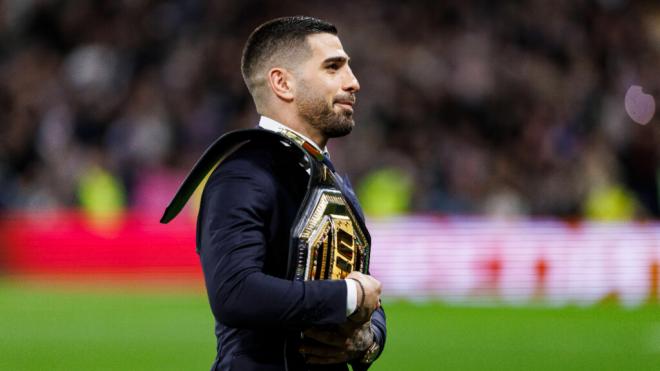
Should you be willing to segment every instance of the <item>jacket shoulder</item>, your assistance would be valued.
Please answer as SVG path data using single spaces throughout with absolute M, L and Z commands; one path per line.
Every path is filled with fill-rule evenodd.
M 249 139 L 241 143 L 217 165 L 216 172 L 224 169 L 240 167 L 254 168 L 266 170 L 271 170 L 285 168 L 298 163 L 305 157 L 304 151 L 298 147 L 287 139 L 271 132 L 271 135 L 259 135 Z

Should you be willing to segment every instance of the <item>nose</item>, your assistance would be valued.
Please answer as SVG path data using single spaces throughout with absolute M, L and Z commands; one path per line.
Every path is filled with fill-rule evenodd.
M 349 66 L 347 69 L 347 71 L 345 83 L 343 89 L 346 91 L 353 93 L 357 93 L 360 89 L 360 85 L 356 77 L 353 73 Z

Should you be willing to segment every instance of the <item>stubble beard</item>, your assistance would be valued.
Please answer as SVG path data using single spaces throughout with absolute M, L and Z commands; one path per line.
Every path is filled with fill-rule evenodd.
M 334 111 L 334 101 L 329 106 L 324 97 L 314 95 L 313 90 L 304 86 L 301 90 L 301 97 L 298 103 L 298 109 L 302 118 L 313 127 L 321 132 L 326 138 L 335 138 L 347 135 L 351 132 L 355 124 L 352 111 L 343 110 L 339 113 Z M 335 100 L 349 99 L 347 97 L 335 97 Z

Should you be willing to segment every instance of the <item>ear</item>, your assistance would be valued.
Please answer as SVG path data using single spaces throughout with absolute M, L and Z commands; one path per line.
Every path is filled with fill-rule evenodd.
M 276 67 L 269 70 L 268 73 L 267 78 L 270 88 L 277 97 L 288 102 L 292 101 L 294 97 L 293 91 L 295 83 L 293 75 L 283 68 Z

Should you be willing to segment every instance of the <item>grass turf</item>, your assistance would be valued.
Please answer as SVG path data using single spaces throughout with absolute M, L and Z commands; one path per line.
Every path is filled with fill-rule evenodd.
M 403 302 L 385 302 L 388 319 L 388 341 L 385 353 L 371 370 L 654 370 L 660 369 L 660 307 L 650 307 L 628 310 L 613 306 L 605 306 L 587 309 L 495 308 L 468 308 L 450 307 L 437 303 L 415 304 Z M 72 290 L 2 284 L 0 288 L 0 370 L 207 370 L 214 355 L 214 341 L 211 321 L 206 299 L 198 289 L 176 293 L 115 290 L 95 294 L 92 288 Z

